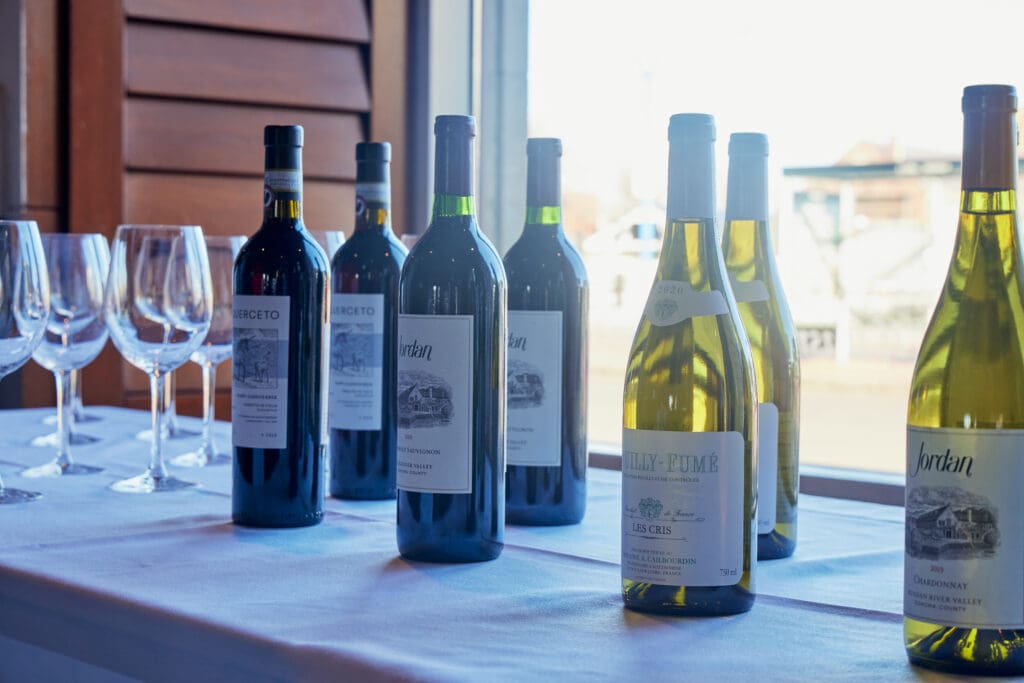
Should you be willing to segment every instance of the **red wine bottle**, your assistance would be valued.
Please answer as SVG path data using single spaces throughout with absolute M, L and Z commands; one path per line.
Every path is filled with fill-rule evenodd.
M 322 376 L 324 356 L 329 273 L 326 255 L 303 225 L 301 150 L 304 130 L 299 126 L 266 126 L 264 133 L 265 156 L 264 219 L 258 231 L 243 246 L 234 265 L 232 417 L 233 463 L 232 519 L 240 525 L 263 527 L 295 527 L 317 524 L 323 516 L 323 473 L 325 440 L 325 405 Z
M 392 231 L 390 216 L 390 144 L 383 143 L 357 143 L 356 218 L 352 235 L 337 252 L 332 263 L 331 329 L 329 393 L 330 494 L 335 497 L 353 499 L 385 499 L 395 497 L 395 433 L 397 402 L 397 375 L 396 366 L 399 277 L 408 251 Z
M 507 301 L 506 278 L 501 259 L 476 222 L 472 182 L 475 120 L 467 116 L 438 116 L 435 125 L 435 189 L 432 222 L 409 254 L 402 269 L 398 325 L 397 538 L 400 554 L 409 559 L 444 562 L 482 561 L 497 558 L 503 547 L 505 507 L 505 369 Z
M 503 259 L 509 283 L 509 335 L 507 364 L 508 422 L 506 513 L 509 524 L 557 525 L 578 523 L 584 516 L 586 499 L 587 439 L 586 409 L 588 278 L 582 258 L 563 232 L 561 217 L 560 174 L 561 140 L 549 138 L 528 139 L 527 210 L 523 233 Z

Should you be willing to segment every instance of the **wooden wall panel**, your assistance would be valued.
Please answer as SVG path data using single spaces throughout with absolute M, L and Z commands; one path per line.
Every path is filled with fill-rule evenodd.
M 289 0 L 285 2 L 246 2 L 241 12 L 239 0 L 125 0 L 125 10 L 128 17 L 208 26 L 236 30 L 262 32 L 361 43 L 369 42 L 369 22 L 364 0 Z
M 129 22 L 125 31 L 125 83 L 129 93 L 218 101 L 241 102 L 365 112 L 370 109 L 369 90 L 360 50 L 357 46 L 222 32 Z
M 131 223 L 199 224 L 210 234 L 233 235 L 251 235 L 262 222 L 262 177 L 244 178 L 175 174 L 131 172 L 125 175 L 125 201 L 124 222 Z M 306 181 L 304 185 L 304 221 L 310 229 L 344 229 L 350 233 L 354 214 L 354 185 L 320 181 Z
M 132 97 L 125 100 L 124 117 L 125 165 L 130 170 L 181 171 L 255 176 L 262 173 L 264 158 L 262 142 L 263 126 L 270 124 L 296 124 L 303 125 L 306 143 L 303 153 L 304 174 L 307 179 L 355 180 L 355 144 L 363 140 L 363 127 L 360 115 L 291 109 L 253 107 Z

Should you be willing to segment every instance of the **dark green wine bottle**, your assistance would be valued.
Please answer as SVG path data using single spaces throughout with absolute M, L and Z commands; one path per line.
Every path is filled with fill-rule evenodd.
M 507 296 L 505 271 L 497 252 L 480 230 L 475 217 L 472 181 L 472 141 L 475 134 L 475 120 L 467 116 L 438 116 L 435 125 L 436 142 L 433 215 L 429 227 L 411 251 L 402 269 L 398 328 L 397 537 L 400 554 L 410 559 L 444 562 L 468 562 L 495 559 L 503 548 L 505 513 L 505 371 Z
M 390 143 L 357 143 L 356 219 L 352 235 L 334 256 L 332 267 L 331 329 L 329 408 L 330 444 L 330 494 L 336 497 L 354 499 L 381 499 L 395 497 L 395 449 L 397 397 L 396 368 L 399 277 L 408 251 L 392 231 L 390 215 Z
M 527 205 L 524 232 L 503 259 L 509 283 L 508 410 L 507 522 L 540 525 L 574 524 L 583 518 L 586 506 L 587 416 L 586 409 L 588 282 L 583 260 L 562 229 L 560 181 L 561 140 L 550 138 L 528 139 Z

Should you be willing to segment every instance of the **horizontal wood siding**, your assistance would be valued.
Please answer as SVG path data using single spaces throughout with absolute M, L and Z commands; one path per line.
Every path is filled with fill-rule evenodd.
M 262 220 L 263 177 L 243 178 L 179 174 L 130 172 L 125 175 L 124 220 L 129 223 L 199 224 L 209 234 L 249 236 L 258 228 Z M 317 230 L 340 229 L 350 232 L 354 214 L 354 185 L 323 181 L 305 181 L 304 186 L 304 221 L 309 228 Z
M 363 0 L 290 0 L 275 2 L 257 2 L 233 0 L 125 0 L 125 11 L 128 17 L 208 26 L 243 31 L 250 31 L 364 43 L 369 42 L 370 31 L 366 5 Z
M 261 175 L 264 161 L 262 141 L 263 126 L 269 124 L 298 124 L 304 127 L 307 144 L 302 154 L 305 178 L 355 181 L 355 144 L 363 140 L 363 125 L 360 115 L 292 109 L 268 108 L 143 98 L 128 98 L 125 104 L 124 116 L 125 164 L 129 170 L 155 170 L 246 175 Z
M 369 91 L 361 50 L 358 46 L 170 26 L 128 22 L 125 33 L 125 85 L 129 93 L 169 97 L 367 112 L 370 106 Z

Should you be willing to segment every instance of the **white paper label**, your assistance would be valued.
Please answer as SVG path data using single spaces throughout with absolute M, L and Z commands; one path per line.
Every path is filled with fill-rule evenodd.
M 779 412 L 774 403 L 760 403 L 758 407 L 758 534 L 770 533 L 774 529 L 776 521 L 776 511 L 778 468 L 778 448 Z
M 769 293 L 765 283 L 761 280 L 754 280 L 745 282 L 736 280 L 731 280 L 731 284 L 734 296 L 737 303 L 751 303 L 765 301 L 769 300 Z
M 561 462 L 563 332 L 561 311 L 508 311 L 507 391 L 507 456 L 509 465 L 544 466 L 559 466 Z
M 442 316 L 401 314 L 398 323 L 398 410 L 396 483 L 399 489 L 429 493 L 465 494 L 472 492 L 472 447 L 473 315 Z
M 744 441 L 739 432 L 676 432 L 623 429 L 622 473 L 622 577 L 634 581 L 673 586 L 717 586 L 738 584 L 743 571 L 744 501 Z
M 675 324 L 691 318 L 728 313 L 727 302 L 722 292 L 717 290 L 695 291 L 689 283 L 677 281 L 657 281 L 652 288 L 645 310 L 645 315 L 654 326 L 666 326 Z
M 236 447 L 281 449 L 287 446 L 288 350 L 289 339 L 290 301 L 289 296 L 235 295 L 233 301 L 232 443 Z
M 1024 430 L 970 430 L 908 427 L 904 591 L 904 615 L 926 622 L 966 628 L 1003 629 L 1024 629 L 1024 531 L 1021 527 L 1024 501 L 1020 488 L 1024 477 Z
M 330 345 L 329 424 L 332 429 L 377 431 L 381 429 L 383 392 L 384 318 L 384 294 L 361 294 L 331 293 Z
M 357 205 L 364 204 L 370 202 L 388 204 L 390 203 L 390 188 L 389 183 L 357 183 L 355 189 L 357 200 Z

